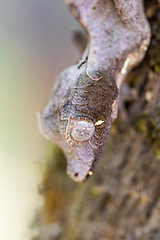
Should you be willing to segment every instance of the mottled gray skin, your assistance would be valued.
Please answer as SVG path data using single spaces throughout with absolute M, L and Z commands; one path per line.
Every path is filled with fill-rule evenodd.
M 100 156 L 112 123 L 117 115 L 117 110 L 119 94 L 119 90 L 122 82 L 129 71 L 142 60 L 148 47 L 150 39 L 150 29 L 143 11 L 142 1 L 130 0 L 127 1 L 123 0 L 93 0 L 64 0 L 72 12 L 87 32 L 89 39 L 88 45 L 79 62 L 63 71 L 57 78 L 50 100 L 44 111 L 39 117 L 39 123 L 42 134 L 49 140 L 55 142 L 62 148 L 67 158 L 67 173 L 76 181 L 84 181 L 92 172 Z

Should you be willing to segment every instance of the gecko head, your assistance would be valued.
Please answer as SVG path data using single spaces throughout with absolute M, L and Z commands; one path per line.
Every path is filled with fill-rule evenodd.
M 100 139 L 96 138 L 97 134 L 97 128 L 101 125 L 103 125 L 104 121 L 100 121 L 96 123 L 92 120 L 88 118 L 81 117 L 77 117 L 75 118 L 70 116 L 66 130 L 65 139 L 70 147 L 69 151 L 65 152 L 65 154 L 67 158 L 67 172 L 70 177 L 75 181 L 80 182 L 84 181 L 89 175 L 92 175 L 92 172 L 93 166 L 103 148 L 102 139 Z
M 114 82 L 105 75 L 97 82 L 94 81 L 85 74 L 81 74 L 78 78 L 76 84 L 76 89 L 74 88 L 68 89 L 67 93 L 55 105 L 53 99 L 49 102 L 44 111 L 39 117 L 39 124 L 42 134 L 49 140 L 54 142 L 61 147 L 67 159 L 67 173 L 74 181 L 81 182 L 85 181 L 88 176 L 93 174 L 92 172 L 100 157 L 102 151 L 112 123 L 117 114 L 118 96 L 119 92 Z

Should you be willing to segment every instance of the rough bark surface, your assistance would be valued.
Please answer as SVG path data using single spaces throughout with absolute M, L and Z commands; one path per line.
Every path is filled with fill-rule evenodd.
M 136 88 L 138 92 L 138 96 L 135 102 L 126 102 L 126 107 L 128 115 L 128 119 L 122 123 L 118 118 L 111 129 L 110 135 L 98 165 L 92 177 L 84 183 L 75 183 L 66 175 L 65 168 L 65 162 L 59 149 L 53 150 L 53 145 L 48 147 L 52 154 L 49 155 L 48 164 L 41 191 L 45 199 L 44 209 L 39 224 L 41 231 L 41 235 L 40 239 L 47 240 L 57 239 L 65 240 L 159 240 L 160 238 L 160 4 L 155 0 L 146 2 L 146 12 L 151 25 L 152 35 L 151 43 L 145 59 L 140 65 L 129 74 L 128 79 L 130 86 Z

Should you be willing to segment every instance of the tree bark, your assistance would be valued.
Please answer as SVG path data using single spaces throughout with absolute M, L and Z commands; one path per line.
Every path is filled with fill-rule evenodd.
M 44 177 L 43 184 L 41 191 L 45 199 L 44 208 L 41 215 L 43 224 L 41 226 L 41 239 L 81 240 L 160 240 L 160 4 L 156 1 L 146 1 L 146 13 L 151 25 L 152 34 L 152 38 L 150 46 L 146 56 L 142 63 L 128 75 L 127 80 L 131 86 L 137 90 L 138 94 L 136 101 L 132 102 L 126 102 L 126 109 L 128 117 L 123 123 L 119 118 L 114 122 L 112 128 L 100 160 L 92 177 L 83 183 L 74 183 L 66 174 L 66 170 L 65 161 L 59 149 L 49 145 L 50 153 L 46 173 Z M 59 230 L 56 234 L 55 226 L 59 225 Z M 47 226 L 51 226 L 52 231 L 48 230 Z

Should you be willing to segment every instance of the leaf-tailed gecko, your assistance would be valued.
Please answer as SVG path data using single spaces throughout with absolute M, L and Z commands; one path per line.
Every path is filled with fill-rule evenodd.
M 144 12 L 142 0 L 64 0 L 73 14 L 86 31 L 89 40 L 86 48 L 79 62 L 61 72 L 56 81 L 49 102 L 42 113 L 39 113 L 39 124 L 41 132 L 49 141 L 53 141 L 63 149 L 67 159 L 67 172 L 72 179 L 79 182 L 83 181 L 90 175 L 92 175 L 93 170 L 99 159 L 102 151 L 112 123 L 117 116 L 118 103 L 120 87 L 128 72 L 143 59 L 148 48 L 150 40 L 150 28 Z

